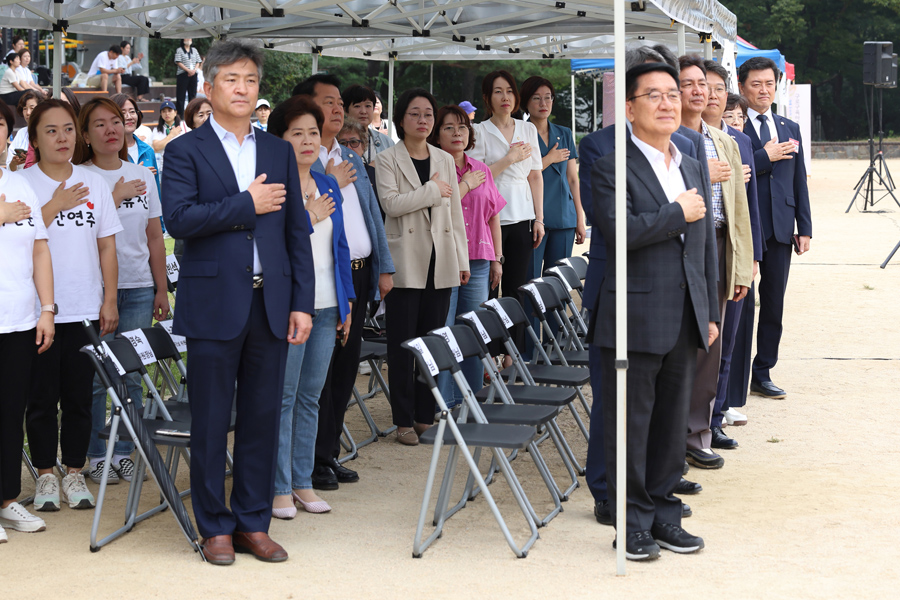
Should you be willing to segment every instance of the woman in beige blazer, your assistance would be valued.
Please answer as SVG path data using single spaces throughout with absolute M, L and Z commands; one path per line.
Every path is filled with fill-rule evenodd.
M 423 89 L 412 89 L 401 94 L 395 107 L 393 121 L 401 141 L 393 147 L 379 153 L 374 160 L 378 195 L 386 216 L 385 229 L 389 248 L 395 265 L 394 288 L 385 300 L 391 404 L 398 441 L 406 445 L 418 445 L 418 436 L 434 422 L 435 403 L 430 391 L 415 379 L 413 356 L 399 346 L 402 342 L 444 325 L 447 316 L 452 288 L 467 283 L 469 276 L 467 242 L 454 161 L 448 153 L 426 143 L 433 128 L 437 105 L 433 96 Z

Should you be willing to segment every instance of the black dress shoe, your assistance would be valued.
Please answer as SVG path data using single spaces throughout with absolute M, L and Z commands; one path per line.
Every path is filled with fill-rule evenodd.
M 685 460 L 684 463 L 682 475 L 686 475 L 688 473 L 689 469 L 690 468 L 687 460 Z
M 725 462 L 723 458 L 710 450 L 698 450 L 688 449 L 686 452 L 686 458 L 689 463 L 694 466 L 703 469 L 718 469 L 723 467 Z
M 691 517 L 693 513 L 692 512 L 691 508 L 688 504 L 684 503 L 682 503 L 682 518 L 686 518 Z
M 604 500 L 600 501 L 595 501 L 594 514 L 598 523 L 605 525 L 612 526 L 613 522 L 608 500 Z
M 772 383 L 771 381 L 757 381 L 751 380 L 750 385 L 750 389 L 751 393 L 772 399 L 782 399 L 786 397 L 786 392 Z
M 339 482 L 334 472 L 329 466 L 321 465 L 315 465 L 311 478 L 312 480 L 313 488 L 319 490 L 335 490 L 339 489 Z
M 626 539 L 625 555 L 628 560 L 639 561 L 658 559 L 660 554 L 660 547 L 654 540 L 650 532 L 646 531 L 641 531 L 637 532 L 627 532 Z M 617 548 L 615 539 L 613 542 L 613 548 Z
M 339 483 L 350 483 L 359 481 L 359 476 L 357 472 L 345 467 L 338 462 L 337 459 L 333 459 L 331 463 L 328 466 L 334 473 Z
M 699 483 L 692 482 L 682 478 L 674 490 L 674 494 L 683 495 L 691 495 L 696 494 L 702 491 L 702 487 Z
M 733 449 L 738 447 L 738 442 L 725 434 L 724 433 L 721 427 L 711 427 L 712 436 L 711 441 L 711 447 L 719 449 Z

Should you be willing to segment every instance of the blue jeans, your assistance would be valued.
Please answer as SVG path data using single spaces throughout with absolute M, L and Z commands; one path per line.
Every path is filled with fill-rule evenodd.
M 571 257 L 575 239 L 575 227 L 565 229 L 547 229 L 540 245 L 533 251 L 533 271 L 532 278 L 541 277 L 544 270 L 554 266 L 558 260 Z
M 289 346 L 286 365 L 275 479 L 275 495 L 290 495 L 293 489 L 311 489 L 318 421 L 319 400 L 326 378 L 329 366 L 335 347 L 336 329 L 339 319 L 339 312 L 337 306 L 317 311 L 309 338 L 304 344 Z
M 117 305 L 119 316 L 118 328 L 115 333 L 108 334 L 102 338 L 105 342 L 114 339 L 115 334 L 152 326 L 153 303 L 155 294 L 153 287 L 148 288 L 120 289 L 117 293 Z M 87 457 L 93 459 L 106 457 L 106 441 L 99 438 L 99 432 L 105 427 L 107 415 L 107 393 L 98 376 L 95 375 L 93 383 L 92 428 Z M 126 384 L 129 394 L 135 403 L 142 405 L 143 391 L 139 374 L 130 373 L 125 376 Z M 114 456 L 130 455 L 134 449 L 134 444 L 129 438 L 127 431 L 124 427 L 120 427 L 119 432 L 120 439 L 115 443 Z
M 456 325 L 456 316 L 470 311 L 479 310 L 480 304 L 488 300 L 490 267 L 490 261 L 483 259 L 478 259 L 469 261 L 470 271 L 470 279 L 467 285 L 457 287 L 452 290 L 446 326 Z M 438 382 L 438 388 L 449 408 L 459 405 L 463 400 L 463 394 L 448 372 L 439 373 Z M 462 364 L 462 372 L 474 393 L 483 387 L 484 368 L 479 357 L 471 357 L 464 360 Z

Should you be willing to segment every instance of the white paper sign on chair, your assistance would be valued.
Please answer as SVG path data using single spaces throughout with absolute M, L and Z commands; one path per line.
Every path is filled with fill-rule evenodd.
M 156 362 L 156 357 L 145 335 L 141 329 L 134 330 L 122 333 L 122 336 L 128 339 L 131 343 L 144 365 L 149 365 Z
M 159 321 L 159 325 L 165 329 L 175 344 L 177 349 L 181 352 L 186 352 L 187 350 L 186 338 L 182 336 L 172 333 L 173 321 L 171 320 Z
M 478 317 L 474 312 L 469 312 L 459 316 L 474 323 L 480 335 L 485 343 L 490 343 L 491 339 L 489 335 Z
M 511 328 L 515 325 L 504 309 L 498 299 L 494 298 L 487 301 L 484 303 L 493 308 L 507 329 Z
M 172 284 L 177 283 L 179 277 L 180 267 L 177 258 L 173 255 L 166 255 L 166 272 L 168 279 Z
M 558 277 L 565 287 L 568 292 L 572 292 L 572 287 L 568 283 L 561 271 L 558 267 L 552 267 L 549 271 L 557 274 L 560 277 Z
M 442 337 L 448 345 L 453 355 L 459 363 L 463 363 L 464 357 L 460 347 L 454 335 L 449 327 L 444 327 L 433 331 Z
M 546 313 L 546 308 L 542 298 L 539 291 L 534 283 L 529 283 L 522 287 L 528 290 L 530 294 L 532 299 L 536 302 L 541 313 Z
M 434 358 L 427 346 L 424 342 L 421 337 L 407 341 L 408 345 L 418 351 L 421 355 L 428 368 L 428 369 L 432 376 L 436 376 L 439 372 L 438 367 Z

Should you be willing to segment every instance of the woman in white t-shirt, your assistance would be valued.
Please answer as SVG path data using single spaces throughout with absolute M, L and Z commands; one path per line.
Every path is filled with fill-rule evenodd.
M 15 53 L 10 53 L 4 58 L 7 68 L 0 79 L 0 100 L 9 105 L 15 106 L 22 95 L 27 89 L 19 80 L 15 70 L 20 66 L 19 56 Z
M 93 371 L 91 360 L 79 350 L 90 342 L 81 322 L 86 318 L 99 326 L 101 335 L 115 331 L 118 324 L 117 295 L 118 270 L 115 236 L 122 228 L 109 188 L 104 179 L 82 166 L 70 164 L 77 145 L 76 116 L 70 104 L 56 99 L 43 101 L 34 110 L 29 126 L 29 135 L 38 163 L 21 172 L 38 197 L 53 259 L 54 290 L 59 311 L 55 319 L 55 342 L 48 351 L 37 357 L 33 370 L 31 395 L 26 413 L 26 426 L 33 463 L 39 474 L 34 504 L 38 511 L 60 510 L 60 484 L 54 472 L 59 444 L 66 474 L 62 481 L 62 496 L 72 508 L 93 508 L 94 500 L 81 473 L 90 439 Z
M 170 100 L 165 100 L 160 106 L 160 116 L 158 124 L 152 131 L 152 136 L 150 143 L 156 154 L 159 172 L 163 170 L 163 158 L 166 145 L 178 136 L 188 131 L 188 128 L 176 111 L 175 104 Z
M 31 55 L 29 49 L 23 49 L 18 52 L 20 59 L 20 65 L 16 70 L 16 74 L 20 82 L 24 85 L 26 89 L 32 89 L 44 95 L 44 89 L 36 82 L 35 82 L 29 67 L 31 63 Z
M 116 235 L 116 250 L 119 269 L 117 299 L 119 319 L 117 331 L 108 334 L 108 339 L 113 339 L 116 334 L 152 326 L 153 318 L 164 321 L 170 312 L 167 290 L 165 249 L 160 221 L 161 208 L 155 180 L 149 169 L 129 162 L 123 111 L 112 99 L 96 98 L 84 105 L 79 116 L 79 133 L 82 142 L 73 160 L 104 178 L 111 192 L 123 230 Z M 106 455 L 106 442 L 98 436 L 106 421 L 106 390 L 96 375 L 94 381 L 91 438 L 87 456 L 90 460 L 89 476 L 96 483 L 100 483 Z M 120 478 L 130 482 L 135 465 L 130 457 L 135 445 L 128 439 L 116 442 L 111 467 L 109 483 L 117 483 Z M 140 377 L 136 374 L 126 376 L 127 387 L 132 400 L 139 402 L 143 394 Z
M 467 154 L 489 166 L 498 190 L 507 203 L 500 213 L 500 219 L 504 257 L 496 257 L 504 265 L 500 291 L 503 296 L 521 298 L 517 288 L 529 281 L 533 266 L 533 249 L 539 245 L 544 235 L 542 161 L 539 151 L 538 132 L 533 124 L 511 117 L 520 108 L 520 96 L 513 76 L 503 69 L 487 74 L 481 84 L 486 116 L 490 119 L 474 125 L 476 145 Z M 518 326 L 513 335 L 520 350 L 524 350 L 524 329 Z
M 45 522 L 30 513 L 16 501 L 21 491 L 21 451 L 24 441 L 23 422 L 31 384 L 31 373 L 35 356 L 47 350 L 53 342 L 54 332 L 53 314 L 54 310 L 53 276 L 46 229 L 42 220 L 37 197 L 21 175 L 0 169 L 0 286 L 0 379 L 3 383 L 0 389 L 0 543 L 9 541 L 3 526 L 17 531 L 34 532 L 45 530 Z M 12 112 L 6 104 L 0 104 L 0 155 L 5 151 L 9 134 L 15 122 Z
M 18 114 L 22 116 L 26 123 L 26 127 L 20 128 L 17 132 L 7 151 L 6 165 L 10 170 L 15 171 L 25 163 L 27 153 L 29 149 L 29 139 L 27 125 L 30 119 L 31 114 L 39 102 L 43 100 L 43 96 L 34 90 L 29 90 L 23 94 L 18 103 L 16 109 Z M 16 150 L 21 150 L 22 154 L 16 154 Z

